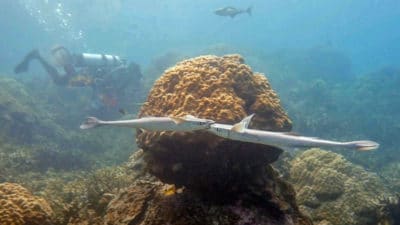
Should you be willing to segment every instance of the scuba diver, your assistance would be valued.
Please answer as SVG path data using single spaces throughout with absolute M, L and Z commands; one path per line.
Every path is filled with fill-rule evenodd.
M 55 84 L 59 86 L 78 87 L 91 87 L 93 90 L 91 108 L 114 108 L 118 106 L 119 100 L 123 98 L 125 89 L 130 85 L 138 88 L 142 85 L 134 84 L 142 79 L 142 74 L 139 65 L 133 62 L 128 64 L 118 56 L 112 55 L 84 53 L 72 54 L 64 46 L 56 46 L 50 51 L 57 66 L 63 67 L 65 74 L 60 74 L 56 67 L 52 65 L 42 57 L 37 49 L 33 50 L 27 54 L 24 58 L 14 69 L 14 73 L 20 73 L 28 71 L 31 60 L 37 60 L 51 78 Z

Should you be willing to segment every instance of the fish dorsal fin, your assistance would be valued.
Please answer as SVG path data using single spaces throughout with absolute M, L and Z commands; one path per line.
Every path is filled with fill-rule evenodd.
M 242 133 L 244 131 L 245 127 L 245 123 L 244 122 L 240 122 L 235 124 L 234 124 L 231 129 L 231 131 Z
M 242 122 L 245 124 L 244 127 L 245 128 L 247 129 L 249 124 L 250 124 L 251 120 L 254 116 L 256 114 L 252 113 L 254 114 L 251 114 L 243 119 L 242 119 L 241 123 Z
M 240 133 L 244 131 L 245 128 L 246 130 L 252 118 L 255 114 L 252 114 L 248 116 L 243 119 L 238 123 L 234 124 L 232 128 L 231 129 L 231 130 L 236 132 L 240 132 Z
M 187 121 L 183 118 L 181 117 L 179 117 L 169 116 L 170 119 L 173 120 L 174 123 L 177 124 L 181 124 Z

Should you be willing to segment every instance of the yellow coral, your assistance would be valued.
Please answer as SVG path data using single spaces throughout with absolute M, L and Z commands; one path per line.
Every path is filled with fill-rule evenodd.
M 23 225 L 27 224 L 34 225 L 48 225 L 52 224 L 51 217 L 53 213 L 52 210 L 48 204 L 44 199 L 34 196 L 26 189 L 18 184 L 12 183 L 2 183 L 0 186 L 0 194 L 1 198 L 0 203 L 0 224 L 6 224 Z
M 146 116 L 182 116 L 190 114 L 202 118 L 212 119 L 220 123 L 232 124 L 238 122 L 247 115 L 255 113 L 256 115 L 250 127 L 272 130 L 285 131 L 291 130 L 291 122 L 281 106 L 278 96 L 271 88 L 265 76 L 261 74 L 254 74 L 250 67 L 244 63 L 243 58 L 239 55 L 229 55 L 221 57 L 208 55 L 186 60 L 169 69 L 156 81 L 139 113 L 139 117 Z M 151 173 L 166 182 L 195 189 L 207 189 L 215 191 L 219 188 L 222 190 L 232 185 L 242 183 L 235 178 L 240 176 L 241 170 L 246 170 L 247 164 L 256 164 L 263 165 L 276 160 L 282 150 L 274 148 L 247 143 L 240 143 L 227 140 L 203 131 L 182 133 L 178 132 L 159 132 L 137 131 L 137 142 L 146 154 L 144 158 Z M 174 165 L 182 165 L 180 170 L 174 170 Z M 231 181 L 224 181 L 224 176 L 231 176 Z M 222 162 L 227 162 L 225 166 Z M 252 176 L 247 176 L 249 180 Z
M 262 74 L 253 74 L 249 66 L 245 65 L 243 59 L 238 55 L 229 55 L 224 57 L 208 56 L 203 56 L 192 59 L 186 60 L 167 70 L 160 79 L 156 81 L 148 97 L 147 101 L 141 110 L 140 115 L 164 116 L 169 115 L 179 116 L 191 114 L 201 117 L 213 119 L 219 122 L 234 123 L 238 121 L 250 113 L 256 113 L 256 118 L 268 118 L 258 120 L 261 126 L 268 126 L 275 130 L 289 130 L 292 124 L 281 107 L 279 99 L 268 83 L 268 80 Z M 220 113 L 221 110 L 225 110 L 229 115 L 225 113 Z

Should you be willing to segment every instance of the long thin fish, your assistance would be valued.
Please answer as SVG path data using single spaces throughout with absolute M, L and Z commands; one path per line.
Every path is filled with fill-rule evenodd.
M 127 120 L 106 121 L 100 120 L 95 117 L 89 117 L 80 125 L 80 129 L 88 129 L 101 126 L 115 126 L 122 127 L 135 128 L 142 129 L 150 131 L 192 131 L 197 130 L 208 129 L 215 122 L 212 120 L 198 118 L 190 115 L 183 117 L 145 117 L 137 119 Z
M 212 124 L 210 129 L 208 130 L 216 135 L 226 138 L 234 140 L 248 142 L 261 144 L 278 147 L 294 147 L 292 148 L 301 147 L 337 147 L 350 149 L 362 151 L 367 151 L 377 149 L 379 146 L 379 144 L 375 142 L 367 140 L 354 141 L 348 142 L 342 142 L 326 140 L 313 137 L 300 136 L 296 136 L 291 134 L 280 132 L 275 132 L 252 129 L 247 128 L 250 121 L 254 114 L 253 114 L 243 119 L 241 122 L 234 125 L 220 124 L 216 123 Z

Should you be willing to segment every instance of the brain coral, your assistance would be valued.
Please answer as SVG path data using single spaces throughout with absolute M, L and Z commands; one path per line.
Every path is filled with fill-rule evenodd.
M 353 165 L 338 154 L 318 149 L 311 149 L 301 154 L 291 162 L 290 179 L 294 186 L 297 192 L 297 199 L 301 210 L 310 215 L 315 224 L 321 224 L 338 225 L 345 224 L 350 225 L 373 224 L 378 224 L 380 215 L 379 217 L 380 198 L 385 196 L 388 192 L 376 175 L 365 171 L 361 167 Z
M 45 200 L 32 195 L 28 190 L 17 184 L 13 183 L 2 183 L 0 186 L 0 224 L 29 225 L 48 225 L 52 224 L 51 217 L 53 213 L 51 208 Z
M 202 118 L 212 119 L 220 123 L 234 124 L 251 113 L 256 113 L 251 125 L 252 128 L 282 131 L 287 131 L 291 129 L 291 122 L 282 108 L 278 97 L 263 74 L 254 73 L 239 55 L 228 55 L 223 57 L 211 56 L 203 56 L 183 61 L 166 71 L 155 83 L 140 111 L 139 117 L 148 116 L 183 116 L 189 114 Z M 163 181 L 203 192 L 214 193 L 227 193 L 240 191 L 250 183 L 260 182 L 257 177 L 266 164 L 275 161 L 281 153 L 280 149 L 262 145 L 232 141 L 215 136 L 205 131 L 189 132 L 157 132 L 137 131 L 137 142 L 144 151 L 149 171 Z

